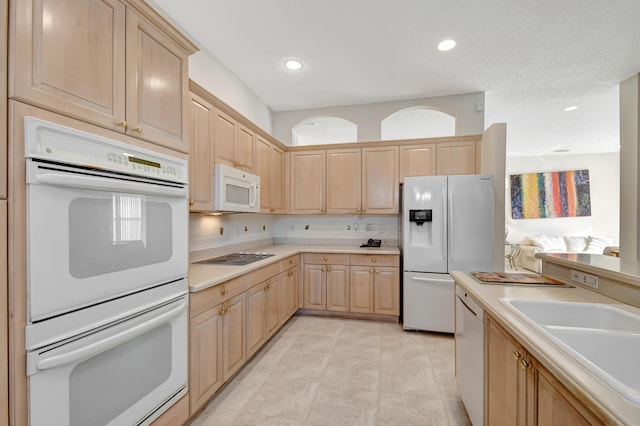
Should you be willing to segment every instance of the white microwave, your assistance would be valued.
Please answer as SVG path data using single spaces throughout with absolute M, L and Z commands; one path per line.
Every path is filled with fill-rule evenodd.
M 260 177 L 256 175 L 222 164 L 214 164 L 214 210 L 224 212 L 260 212 Z

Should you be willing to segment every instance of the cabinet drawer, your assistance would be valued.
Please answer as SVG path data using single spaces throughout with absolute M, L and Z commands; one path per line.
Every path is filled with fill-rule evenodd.
M 246 285 L 247 281 L 246 276 L 242 276 L 237 278 L 221 283 L 200 292 L 191 293 L 190 302 L 190 317 L 194 317 L 199 314 L 245 291 L 247 287 Z
M 380 255 L 358 254 L 351 254 L 350 257 L 350 265 L 369 266 L 373 265 L 378 266 L 384 266 L 399 267 L 399 255 Z
M 298 265 L 299 261 L 299 255 L 294 255 L 282 260 L 280 263 L 280 271 L 284 271 L 288 269 Z
M 321 253 L 304 253 L 304 262 L 307 264 L 336 264 L 349 265 L 349 254 Z
M 247 289 L 251 288 L 256 285 L 267 280 L 280 273 L 280 264 L 278 261 L 257 270 L 250 272 L 246 274 L 247 280 Z

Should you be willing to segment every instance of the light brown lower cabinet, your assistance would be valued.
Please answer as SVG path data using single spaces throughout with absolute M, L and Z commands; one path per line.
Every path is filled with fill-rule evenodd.
M 246 362 L 299 308 L 299 288 L 298 263 L 297 258 L 292 257 L 281 264 L 273 264 L 199 292 L 191 293 L 190 306 L 189 337 L 190 342 L 189 389 L 189 410 L 191 417 L 202 409 L 207 402 Z M 258 283 L 254 280 L 263 273 L 268 279 Z M 251 279 L 246 278 L 253 273 Z
M 601 425 L 605 424 L 584 404 L 533 357 L 527 352 L 525 348 L 508 333 L 491 317 L 485 314 L 485 425 L 525 425 L 529 426 L 566 425 Z
M 220 304 L 191 319 L 189 323 L 190 345 L 190 374 L 189 378 L 190 412 L 194 413 L 223 385 L 222 372 L 222 319 L 221 312 L 223 308 Z
M 399 270 L 399 257 L 395 255 L 351 255 L 319 254 L 305 254 L 303 286 L 304 292 L 304 309 L 394 316 L 398 316 L 400 307 Z M 336 264 L 339 259 L 341 264 Z

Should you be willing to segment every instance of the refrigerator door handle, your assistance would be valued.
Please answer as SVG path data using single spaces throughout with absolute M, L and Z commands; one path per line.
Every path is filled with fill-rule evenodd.
M 448 223 L 452 225 L 453 215 L 453 205 L 452 192 L 448 190 Z M 449 238 L 448 244 L 449 246 L 449 259 L 453 260 L 454 246 L 453 247 L 454 238 Z
M 412 281 L 427 282 L 433 283 L 431 282 L 444 283 L 451 284 L 452 280 L 441 279 L 431 278 L 416 277 L 411 277 Z
M 447 207 L 446 203 L 447 197 L 447 192 L 443 190 L 442 205 L 442 216 L 445 222 L 442 227 L 442 242 L 441 247 L 442 253 L 442 257 L 445 261 L 447 258 L 447 231 L 448 227 L 447 218 Z

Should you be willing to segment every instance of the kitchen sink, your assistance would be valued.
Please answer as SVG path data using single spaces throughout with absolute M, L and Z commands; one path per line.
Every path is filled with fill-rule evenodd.
M 537 330 L 560 349 L 578 361 L 589 371 L 634 405 L 640 406 L 640 364 L 637 357 L 640 352 L 640 315 L 607 304 L 501 298 L 500 302 L 517 316 Z
M 520 299 L 500 299 L 509 308 L 515 309 L 516 314 L 521 314 L 537 324 L 544 326 L 559 326 L 626 331 L 640 333 L 640 316 L 610 305 L 594 303 L 551 301 Z

